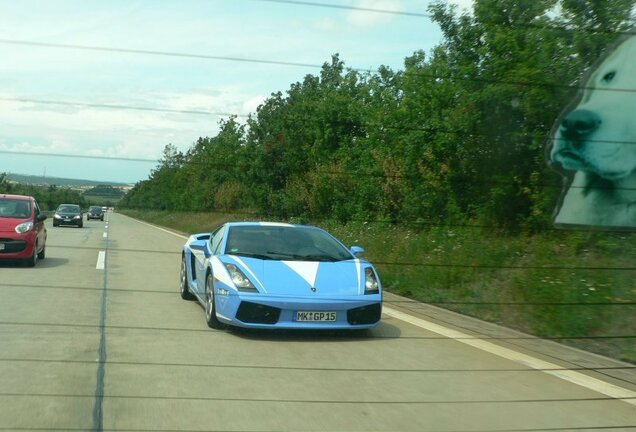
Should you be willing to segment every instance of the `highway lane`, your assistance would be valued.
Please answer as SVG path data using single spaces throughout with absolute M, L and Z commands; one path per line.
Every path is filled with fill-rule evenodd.
M 99 339 L 98 316 L 104 275 L 94 271 L 99 248 L 103 246 L 103 222 L 85 222 L 85 228 L 63 227 L 53 228 L 47 219 L 48 240 L 47 245 L 47 258 L 37 262 L 33 269 L 4 262 L 0 264 L 0 369 L 0 428 L 7 430 L 35 427 L 68 428 L 93 428 L 92 414 L 95 392 L 97 351 Z
M 0 430 L 38 430 L 44 428 L 67 430 L 405 431 L 543 430 L 589 428 L 584 430 L 634 430 L 636 424 L 635 399 L 618 400 L 524 364 L 526 356 L 515 362 L 480 346 L 467 345 L 465 337 L 476 338 L 559 367 L 613 368 L 612 377 L 596 371 L 583 371 L 584 375 L 636 395 L 636 374 L 622 363 L 518 335 L 504 329 L 424 305 L 410 303 L 393 296 L 387 296 L 388 311 L 379 327 L 364 334 L 288 332 L 215 331 L 207 328 L 199 304 L 181 300 L 178 293 L 179 251 L 185 239 L 112 212 L 108 222 L 89 221 L 83 229 L 49 228 L 48 256 L 33 269 L 0 266 Z M 441 335 L 436 327 L 422 327 L 423 320 L 461 333 L 459 340 Z M 398 318 L 401 311 L 417 319 L 410 323 Z M 104 270 L 97 268 L 100 250 L 104 252 Z

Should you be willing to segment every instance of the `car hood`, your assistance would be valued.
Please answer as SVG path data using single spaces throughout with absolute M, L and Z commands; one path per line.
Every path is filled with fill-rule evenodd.
M 227 256 L 226 262 L 236 263 L 246 275 L 251 280 L 257 285 L 259 291 L 274 295 L 302 295 L 321 296 L 346 295 L 357 295 L 363 293 L 363 263 L 358 259 L 334 262 L 261 260 L 254 258 Z
M 24 218 L 8 218 L 4 217 L 0 219 L 0 232 L 10 232 L 15 233 L 15 227 L 20 224 L 27 222 L 32 219 L 30 217 Z

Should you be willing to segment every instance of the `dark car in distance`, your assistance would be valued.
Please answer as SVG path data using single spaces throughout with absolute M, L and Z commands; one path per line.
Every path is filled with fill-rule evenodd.
M 102 221 L 104 220 L 104 211 L 102 207 L 98 206 L 90 206 L 88 211 L 87 214 L 87 220 L 96 219 L 98 219 Z
M 55 212 L 53 220 L 53 227 L 64 225 L 78 226 L 77 227 L 82 229 L 83 225 L 82 211 L 80 206 L 76 204 L 61 204 Z
M 47 233 L 44 223 L 47 215 L 41 211 L 37 201 L 31 196 L 0 194 L 0 259 L 15 260 L 23 261 L 29 267 L 33 267 L 38 259 L 45 259 L 45 253 Z

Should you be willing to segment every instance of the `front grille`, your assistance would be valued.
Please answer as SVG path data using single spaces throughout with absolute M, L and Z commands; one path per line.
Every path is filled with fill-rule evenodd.
M 347 311 L 347 320 L 349 324 L 354 325 L 360 325 L 371 324 L 375 323 L 379 321 L 381 317 L 381 309 L 382 311 L 381 303 L 377 303 L 370 305 L 351 309 Z
M 25 250 L 27 246 L 27 242 L 22 240 L 0 239 L 0 243 L 4 243 L 4 248 L 0 252 L 1 253 L 16 253 L 21 252 Z
M 239 306 L 236 316 L 236 318 L 245 323 L 262 324 L 274 324 L 278 322 L 281 310 L 281 309 L 255 303 L 243 301 Z

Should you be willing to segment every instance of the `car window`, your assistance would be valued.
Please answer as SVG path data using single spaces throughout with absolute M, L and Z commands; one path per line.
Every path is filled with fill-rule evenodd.
M 68 205 L 64 206 L 60 206 L 58 209 L 59 212 L 78 212 L 80 211 L 79 206 L 71 205 Z
M 224 230 L 222 228 L 224 227 L 221 227 L 216 230 L 213 234 L 211 241 L 211 249 L 214 255 L 219 253 L 220 245 L 222 244 L 223 234 Z
M 4 199 L 0 201 L 0 217 L 15 218 L 25 218 L 30 216 L 31 212 L 30 203 L 24 200 L 10 199 Z
M 226 246 L 226 253 L 269 259 L 312 261 L 338 261 L 352 259 L 350 252 L 326 232 L 317 228 L 290 226 L 235 226 L 230 229 Z

